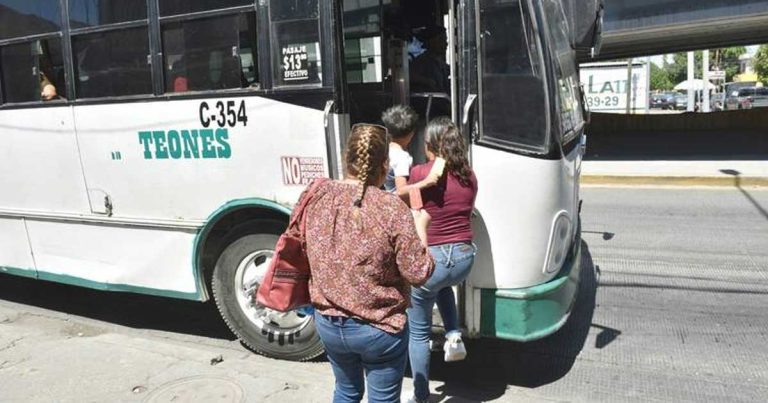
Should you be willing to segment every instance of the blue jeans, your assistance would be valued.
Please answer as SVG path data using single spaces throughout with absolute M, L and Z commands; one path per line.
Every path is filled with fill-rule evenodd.
M 415 390 L 415 397 L 420 400 L 427 400 L 430 394 L 428 386 L 430 357 L 429 344 L 431 333 L 433 306 L 437 303 L 447 331 L 458 330 L 458 316 L 453 291 L 451 287 L 464 281 L 470 272 L 477 249 L 471 243 L 454 243 L 429 247 L 436 264 L 433 274 L 424 286 L 412 288 L 412 299 L 408 314 L 410 331 L 409 354 Z
M 408 327 L 395 335 L 376 328 L 365 322 L 350 318 L 325 316 L 315 312 L 314 316 L 317 329 L 332 367 L 336 379 L 333 403 L 361 402 L 367 381 L 368 402 L 399 402 L 406 363 L 408 344 Z

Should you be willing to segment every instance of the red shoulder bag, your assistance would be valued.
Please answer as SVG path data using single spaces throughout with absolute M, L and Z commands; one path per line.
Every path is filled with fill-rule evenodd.
M 305 209 L 312 200 L 320 186 L 329 180 L 326 178 L 314 180 L 301 197 L 293 210 L 287 229 L 279 238 L 271 261 L 263 281 L 260 285 L 256 294 L 256 300 L 261 305 L 282 312 L 287 312 L 311 303 L 309 291 L 310 267 L 305 247 Z

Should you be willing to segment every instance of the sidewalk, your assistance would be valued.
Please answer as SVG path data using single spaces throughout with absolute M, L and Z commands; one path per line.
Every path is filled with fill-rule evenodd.
M 605 161 L 582 161 L 582 184 L 589 185 L 661 185 L 684 186 L 721 186 L 725 187 L 740 186 L 768 186 L 768 160 L 738 161 Z
M 306 403 L 331 401 L 333 395 L 334 378 L 329 362 L 302 363 L 269 359 L 243 349 L 237 341 L 223 342 L 199 336 L 135 329 L 0 300 L 0 402 L 143 402 L 148 403 L 247 402 Z M 524 387 L 511 392 L 525 401 L 537 401 Z M 409 397 L 413 394 L 412 378 L 405 378 L 402 396 Z M 444 383 L 430 381 L 432 391 L 439 389 Z

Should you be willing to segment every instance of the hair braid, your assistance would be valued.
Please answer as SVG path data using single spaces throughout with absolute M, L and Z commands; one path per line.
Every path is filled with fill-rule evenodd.
M 367 186 L 377 183 L 382 174 L 381 170 L 386 164 L 388 153 L 388 136 L 385 128 L 376 125 L 364 124 L 355 124 L 346 145 L 345 158 L 346 177 L 357 179 L 360 183 L 353 202 L 354 206 L 361 207 Z
M 361 207 L 367 183 L 371 172 L 370 155 L 371 133 L 368 131 L 363 132 L 357 145 L 357 150 L 356 150 L 359 166 L 357 178 L 360 182 L 359 188 L 354 203 L 356 207 Z

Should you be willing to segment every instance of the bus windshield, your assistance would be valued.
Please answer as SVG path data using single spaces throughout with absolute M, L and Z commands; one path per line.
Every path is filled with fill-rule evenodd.
M 481 87 L 481 111 L 482 117 L 481 142 L 521 151 L 542 154 L 548 151 L 548 105 L 543 76 L 541 49 L 539 38 L 532 24 L 533 19 L 525 1 L 516 1 L 480 0 L 480 30 L 482 71 L 480 75 Z

